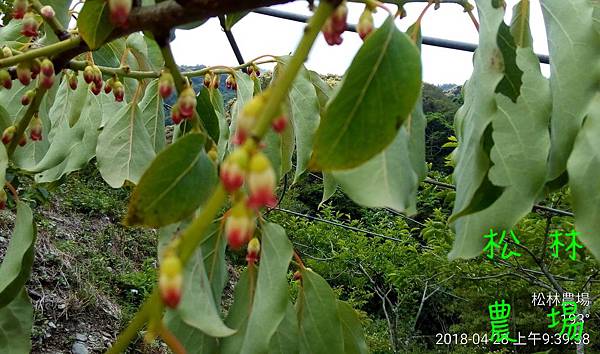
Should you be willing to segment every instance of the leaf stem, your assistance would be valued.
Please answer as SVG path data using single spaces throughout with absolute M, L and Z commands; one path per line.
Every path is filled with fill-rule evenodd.
M 12 195 L 14 200 L 17 202 L 19 202 L 20 201 L 17 190 L 14 187 L 10 182 L 6 181 L 5 184 L 6 187 L 8 188 Z
M 31 60 L 40 57 L 48 57 L 58 53 L 67 51 L 71 49 L 75 48 L 80 45 L 82 41 L 80 36 L 75 36 L 65 40 L 39 48 L 30 50 L 23 53 L 2 59 L 0 59 L 0 68 L 7 67 L 25 61 Z
M 328 0 L 320 1 L 314 14 L 304 29 L 304 34 L 297 48 L 282 75 L 277 78 L 274 83 L 267 103 L 260 116 L 254 131 L 254 137 L 259 140 L 264 136 L 269 128 L 272 120 L 274 119 L 281 105 L 300 69 L 306 60 L 311 49 L 323 25 L 334 10 L 334 6 Z
M 35 113 L 37 113 L 42 100 L 47 90 L 38 87 L 36 89 L 34 97 L 24 115 L 19 122 L 17 126 L 15 135 L 8 146 L 7 151 L 8 156 L 11 157 L 13 154 L 22 136 L 29 125 L 31 120 Z

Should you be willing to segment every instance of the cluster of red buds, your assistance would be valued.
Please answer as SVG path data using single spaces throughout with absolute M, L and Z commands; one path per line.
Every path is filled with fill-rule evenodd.
M 176 308 L 180 301 L 182 296 L 183 276 L 182 272 L 183 268 L 181 261 L 174 251 L 168 250 L 164 255 L 159 268 L 159 277 L 158 282 L 160 295 L 163 302 L 168 308 Z
M 357 26 L 357 31 L 361 39 L 364 41 L 369 34 L 371 34 L 374 28 L 374 23 L 373 14 L 374 10 L 371 6 L 367 5 L 364 10 L 359 19 Z
M 227 76 L 226 83 L 226 88 L 232 90 L 237 90 L 237 83 L 234 76 L 230 74 Z
M 25 106 L 30 104 L 34 98 L 36 94 L 36 91 L 32 89 L 25 92 L 21 98 L 21 104 Z
M 42 136 L 42 129 L 43 131 L 42 123 L 41 119 L 40 119 L 38 114 L 36 112 L 32 118 L 29 125 L 30 133 L 30 139 L 33 141 L 41 141 L 43 137 Z
M 260 69 L 254 64 L 250 65 L 252 66 L 248 66 L 246 70 L 249 76 L 253 79 L 255 79 L 260 76 Z
M 335 10 L 331 16 L 327 20 L 324 25 L 322 29 L 323 34 L 326 41 L 330 46 L 339 45 L 343 42 L 342 33 L 346 30 L 348 9 L 345 1 L 343 1 Z
M 220 81 L 220 77 L 219 75 L 212 72 L 210 72 L 205 75 L 204 74 L 204 79 L 203 83 L 205 87 L 214 89 L 218 89 L 219 87 Z
M 112 91 L 115 98 L 115 101 L 119 102 L 123 102 L 125 92 L 123 83 L 119 81 L 119 80 L 116 76 L 114 77 L 109 79 L 105 82 L 104 87 L 104 91 L 107 95 L 108 94 Z
M 178 124 L 187 119 L 191 119 L 196 108 L 196 96 L 193 88 L 188 84 L 182 91 L 179 96 L 177 102 L 173 106 L 171 111 L 172 119 L 175 124 Z
M 108 0 L 109 9 L 110 13 L 110 20 L 114 25 L 125 27 L 127 24 L 128 17 L 131 11 L 132 7 L 132 0 Z
M 171 73 L 165 70 L 161 74 L 161 75 L 159 79 L 159 89 L 158 87 L 159 95 L 164 99 L 165 99 L 171 96 L 175 89 L 174 79 Z
M 238 249 L 248 242 L 253 236 L 256 225 L 256 212 L 262 207 L 275 207 L 277 203 L 277 198 L 275 194 L 276 182 L 275 172 L 269 160 L 264 153 L 257 151 L 250 156 L 242 146 L 230 154 L 223 163 L 220 170 L 220 179 L 227 192 L 231 193 L 237 201 L 227 214 L 225 221 L 225 232 L 229 246 L 233 249 Z M 246 191 L 241 190 L 246 183 Z
M 83 77 L 85 82 L 90 85 L 91 92 L 95 95 L 99 95 L 102 89 L 103 82 L 102 73 L 99 67 L 95 65 L 87 65 L 84 69 L 83 73 Z

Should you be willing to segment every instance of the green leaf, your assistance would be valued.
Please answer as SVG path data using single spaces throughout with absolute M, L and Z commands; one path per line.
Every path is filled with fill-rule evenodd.
M 242 272 L 235 287 L 234 296 L 234 301 L 228 313 L 225 323 L 228 327 L 237 330 L 236 334 L 222 339 L 220 348 L 222 354 L 239 354 L 241 349 L 248 323 L 253 299 L 253 294 L 250 288 L 255 286 L 255 275 L 256 268 L 254 267 L 251 269 L 247 269 Z M 252 271 L 252 277 L 250 273 Z
M 600 151 L 598 142 L 600 135 L 600 99 L 596 96 L 590 107 L 582 128 L 576 138 L 573 151 L 567 163 L 573 209 L 575 214 L 575 228 L 579 233 L 578 237 L 596 258 L 600 260 L 600 240 L 597 236 L 600 231 L 600 221 L 597 216 L 600 211 L 600 195 L 594 192 L 600 188 Z
M 299 177 L 306 171 L 309 162 L 313 145 L 314 136 L 319 125 L 320 117 L 320 108 L 316 90 L 310 79 L 310 74 L 303 66 L 291 86 L 289 94 L 289 103 L 291 110 L 290 120 L 293 126 L 296 146 L 296 167 L 294 183 L 298 181 Z M 287 65 L 289 57 L 282 58 Z M 276 65 L 285 68 L 285 64 L 280 64 Z
M 132 194 L 125 223 L 129 225 L 144 225 L 152 227 L 162 227 L 180 221 L 193 213 L 210 195 L 217 181 L 216 167 L 204 151 L 204 137 L 199 134 L 187 134 L 161 152 L 152 162 L 150 166 L 144 173 Z
M 81 119 L 78 119 L 74 126 L 70 127 L 68 122 L 55 117 L 54 119 L 59 125 L 54 127 L 50 145 L 48 150 L 41 160 L 36 164 L 32 171 L 37 172 L 35 179 L 37 183 L 44 183 L 56 181 L 71 172 L 76 171 L 86 166 L 91 159 L 95 156 L 99 132 L 99 128 L 102 117 L 102 108 L 99 97 L 89 95 L 86 102 L 82 105 Z M 71 90 L 67 86 L 66 90 Z
M 218 353 L 218 346 L 217 339 L 209 336 L 194 327 L 188 325 L 179 317 L 175 311 L 168 310 L 165 314 L 164 322 L 167 328 L 172 332 L 188 353 L 201 354 L 211 354 Z
M 486 144 L 486 131 L 490 125 L 493 117 L 497 112 L 495 89 L 504 76 L 501 52 L 497 45 L 498 30 L 503 20 L 504 12 L 502 8 L 494 8 L 489 1 L 481 1 L 477 7 L 481 24 L 479 45 L 474 58 L 474 69 L 471 77 L 464 86 L 464 104 L 460 107 L 455 116 L 455 129 L 459 144 L 453 155 L 456 162 L 456 167 L 453 175 L 457 189 L 453 214 L 457 214 L 470 207 L 489 170 L 491 163 Z
M 19 201 L 17 204 L 17 215 L 15 223 L 15 227 L 8 247 L 0 268 L 0 308 L 4 307 L 10 303 L 19 293 L 28 280 L 34 258 L 34 246 L 36 235 L 36 231 L 32 212 L 30 208 L 26 203 Z
M 93 50 L 100 47 L 108 37 L 114 28 L 109 19 L 109 10 L 108 3 L 104 0 L 87 0 L 80 12 L 77 20 L 77 24 L 79 31 L 79 33 L 87 45 Z
M 116 114 L 106 125 L 100 134 L 96 151 L 99 169 L 104 180 L 113 188 L 119 188 L 127 182 L 137 184 L 143 173 L 155 156 L 154 148 L 148 132 L 145 128 L 143 118 L 136 102 L 132 102 L 120 109 Z
M 0 352 L 5 353 L 30 353 L 31 349 L 31 339 L 33 319 L 33 309 L 31 305 L 29 297 L 25 289 L 21 288 L 15 298 L 6 306 L 0 309 Z
M 419 51 L 409 38 L 397 29 L 391 16 L 382 26 L 369 36 L 355 57 L 347 72 L 339 90 L 329 103 L 315 137 L 314 150 L 311 162 L 312 167 L 324 170 L 347 169 L 361 165 L 383 150 L 394 140 L 398 130 L 413 109 L 421 89 L 421 68 Z
M 529 26 L 530 10 L 530 0 L 521 0 L 514 6 L 512 11 L 513 15 L 510 28 L 512 36 L 514 40 L 517 47 L 525 48 L 526 47 L 531 47 L 533 40 L 531 35 Z
M 209 91 L 215 90 L 213 89 L 202 88 L 197 96 L 197 101 L 196 110 L 208 134 L 216 144 L 217 142 L 218 144 L 220 135 L 219 119 L 211 101 L 211 94 Z
M 76 90 L 72 90 L 69 86 L 66 77 L 61 83 L 57 92 L 55 102 L 51 107 L 49 111 L 50 120 L 52 124 L 52 127 L 63 127 L 62 121 L 68 122 L 68 127 L 73 127 L 77 122 L 81 116 L 82 111 L 85 105 L 89 92 L 88 86 L 83 79 L 83 75 L 81 73 L 78 77 L 78 85 Z M 55 128 L 49 135 L 50 140 L 59 131 Z
M 227 30 L 229 30 L 238 22 L 248 14 L 250 12 L 244 11 L 242 12 L 237 12 L 229 14 L 225 16 L 225 26 Z
M 289 301 L 287 275 L 289 263 L 293 253 L 293 248 L 282 227 L 272 223 L 266 223 L 262 228 L 260 265 L 254 298 L 243 343 L 240 353 L 264 353 L 268 351 L 270 341 L 285 316 L 287 305 Z
M 229 138 L 230 132 L 229 124 L 226 119 L 226 115 L 224 105 L 224 101 L 222 96 L 219 90 L 208 90 L 210 95 L 210 99 L 216 115 L 218 119 L 219 127 L 219 136 L 217 148 L 218 152 L 218 160 L 222 161 L 227 150 L 227 146 Z
M 412 214 L 416 211 L 416 195 L 418 187 L 418 177 L 411 167 L 411 162 L 408 152 L 410 148 L 409 143 L 410 136 L 406 128 L 402 126 L 394 140 L 385 150 L 361 166 L 348 170 L 331 172 L 330 176 L 354 202 L 367 207 L 388 207 L 402 212 L 407 211 Z
M 322 79 L 318 73 L 313 71 L 309 71 L 309 77 L 315 89 L 319 102 L 321 112 L 324 112 L 327 104 L 332 94 L 333 89 Z
M 531 47 L 517 48 L 517 64 L 524 71 L 521 93 L 516 103 L 502 94 L 496 94 L 497 111 L 492 115 L 492 133 L 493 145 L 490 150 L 491 166 L 487 175 L 490 186 L 503 189 L 497 199 L 489 197 L 491 191 L 478 191 L 473 200 L 481 199 L 480 203 L 485 206 L 468 215 L 458 218 L 455 225 L 456 237 L 452 250 L 449 255 L 450 258 L 463 257 L 474 257 L 481 253 L 484 246 L 483 236 L 492 228 L 496 230 L 510 230 L 522 218 L 527 215 L 543 190 L 547 171 L 547 162 L 550 146 L 550 138 L 548 129 L 551 110 L 551 94 L 548 80 L 542 76 L 538 60 Z M 486 186 L 487 182 L 480 186 Z
M 164 149 L 166 144 L 165 127 L 165 120 L 163 104 L 164 103 L 158 92 L 158 80 L 154 80 L 148 84 L 143 98 L 140 104 L 141 115 L 155 151 L 157 153 Z
M 4 132 L 5 129 L 11 125 L 12 125 L 12 120 L 9 113 L 8 113 L 4 107 L 0 106 L 0 131 Z
M 324 354 L 331 354 L 344 353 L 344 345 L 342 324 L 338 313 L 335 294 L 331 288 L 323 278 L 309 269 L 301 269 L 302 281 L 302 285 L 296 306 L 298 315 L 301 346 L 301 353 Z
M 218 307 L 220 304 L 215 303 L 214 298 L 208 277 L 202 250 L 200 248 L 187 264 L 184 275 L 186 281 L 184 282 L 182 299 L 176 310 L 181 320 L 188 325 L 195 328 L 212 337 L 222 337 L 229 336 L 235 333 L 235 330 L 227 327 L 222 321 Z
M 598 18 L 594 18 L 594 13 L 597 8 L 597 2 L 585 0 L 542 0 L 541 4 L 546 28 L 550 58 L 550 83 L 552 91 L 551 148 L 549 163 L 549 173 L 548 180 L 554 180 L 563 174 L 576 137 L 580 129 L 590 103 L 597 92 L 598 79 L 598 68 L 590 67 L 590 63 L 595 63 L 600 55 L 600 41 L 595 28 Z
M 284 318 L 271 339 L 268 352 L 270 354 L 294 354 L 299 353 L 299 344 L 298 339 L 299 335 L 297 315 L 291 302 L 288 299 L 288 302 Z
M 369 353 L 368 347 L 366 342 L 365 335 L 356 311 L 346 302 L 338 300 L 337 305 L 338 312 L 342 323 L 344 342 L 344 354 L 354 354 Z

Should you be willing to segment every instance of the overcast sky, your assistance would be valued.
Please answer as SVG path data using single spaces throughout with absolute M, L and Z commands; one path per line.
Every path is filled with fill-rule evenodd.
M 246 61 L 264 54 L 281 55 L 292 53 L 302 34 L 303 24 L 258 14 L 251 13 L 235 25 L 232 31 Z M 178 64 L 193 65 L 199 64 L 210 65 L 237 65 L 235 57 L 220 27 L 218 19 L 211 19 L 204 25 L 192 30 L 176 30 L 176 40 L 172 43 L 175 56 Z M 436 84 L 451 83 L 461 84 L 469 77 L 472 70 L 472 53 L 429 46 L 423 46 L 424 81 Z M 444 4 L 435 12 L 432 7 L 426 15 L 422 24 L 422 35 L 454 40 L 477 43 L 477 33 L 467 14 L 463 13 L 461 6 L 453 4 Z M 329 73 L 340 74 L 344 73 L 362 42 L 356 33 L 348 32 L 343 35 L 344 41 L 341 46 L 329 47 L 320 34 L 306 65 L 311 69 L 323 74 Z M 539 0 L 531 0 L 531 23 L 535 52 L 547 54 L 547 46 Z M 406 4 L 407 17 L 395 22 L 403 30 L 409 27 L 416 19 L 425 5 L 421 3 Z M 273 7 L 281 10 L 310 15 L 305 0 Z M 349 9 L 348 23 L 356 23 L 363 9 L 360 4 L 350 3 Z M 382 23 L 386 16 L 385 11 L 379 10 L 375 15 L 376 25 Z M 518 0 L 507 0 L 508 7 L 506 21 L 510 24 L 511 8 Z M 545 73 L 549 72 L 547 65 L 541 64 Z M 394 7 L 390 5 L 393 12 Z

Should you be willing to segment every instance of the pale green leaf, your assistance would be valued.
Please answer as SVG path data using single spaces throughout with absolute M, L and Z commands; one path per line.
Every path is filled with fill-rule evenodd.
M 219 143 L 220 133 L 219 119 L 211 101 L 211 97 L 216 95 L 209 91 L 215 91 L 215 89 L 202 88 L 198 94 L 196 99 L 197 103 L 196 106 L 196 110 L 205 129 L 208 134 L 212 139 L 215 143 Z
M 143 173 L 155 156 L 154 148 L 150 137 L 144 125 L 140 110 L 136 102 L 132 102 L 120 109 L 115 116 L 108 121 L 98 138 L 98 145 L 96 151 L 98 167 L 103 178 L 111 187 L 116 188 L 123 186 L 127 182 L 137 184 Z
M 251 278 L 249 272 L 256 272 L 256 268 L 244 270 L 241 274 L 235 287 L 234 296 L 234 301 L 228 312 L 225 323 L 228 327 L 237 330 L 236 334 L 222 339 L 220 343 L 220 352 L 223 354 L 239 354 L 241 350 L 248 323 L 253 299 L 253 295 L 251 292 L 251 287 L 255 286 L 255 275 Z
M 154 80 L 147 85 L 144 96 L 140 104 L 141 115 L 151 140 L 153 146 L 156 153 L 160 152 L 166 146 L 165 125 L 165 118 L 163 105 L 163 101 L 158 92 L 158 80 Z
M 590 63 L 596 63 L 600 55 L 600 37 L 594 28 L 594 21 L 593 14 L 598 5 L 596 1 L 582 0 L 542 0 L 541 3 L 546 29 L 550 59 L 550 84 L 552 91 L 551 146 L 549 165 L 549 181 L 559 178 L 564 173 L 567 161 L 577 134 L 580 129 L 589 105 L 597 91 L 598 80 L 597 69 Z

